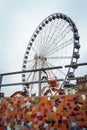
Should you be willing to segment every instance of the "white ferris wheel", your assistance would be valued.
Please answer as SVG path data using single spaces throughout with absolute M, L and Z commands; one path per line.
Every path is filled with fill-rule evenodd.
M 28 70 L 44 68 L 48 68 L 58 66 L 62 66 L 76 64 L 80 56 L 79 53 L 80 44 L 79 43 L 79 39 L 78 30 L 75 24 L 70 17 L 67 17 L 66 15 L 59 13 L 55 13 L 45 18 L 39 25 L 34 32 L 29 41 L 24 57 L 23 61 L 23 65 L 22 70 L 24 71 Z M 66 84 L 66 80 L 67 82 L 68 77 L 72 77 L 76 68 L 74 67 L 65 68 L 63 67 L 62 69 L 46 70 L 41 72 L 41 76 L 42 80 L 56 79 L 60 79 L 60 78 L 64 79 L 63 81 L 59 82 L 55 81 L 54 84 L 56 83 L 57 84 L 55 88 L 55 86 L 51 86 L 50 82 L 44 83 L 41 84 L 41 95 L 56 95 L 62 87 L 63 89 Z M 22 81 L 24 82 L 37 81 L 38 79 L 38 72 L 29 72 L 31 73 L 26 73 L 22 74 Z M 38 85 L 34 84 L 30 84 L 29 87 L 29 95 L 31 95 L 32 97 L 33 94 L 38 95 L 39 91 Z

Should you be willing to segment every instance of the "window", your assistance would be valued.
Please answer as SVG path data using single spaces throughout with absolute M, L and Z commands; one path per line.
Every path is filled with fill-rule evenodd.
M 70 92 L 72 90 L 68 89 L 67 92 Z

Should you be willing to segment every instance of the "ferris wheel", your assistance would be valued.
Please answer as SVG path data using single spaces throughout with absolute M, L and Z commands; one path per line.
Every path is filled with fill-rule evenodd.
M 36 69 L 44 68 L 48 68 L 58 66 L 62 66 L 76 64 L 80 56 L 79 53 L 80 44 L 79 43 L 79 39 L 78 30 L 75 24 L 71 19 L 71 18 L 66 16 L 66 15 L 59 13 L 57 13 L 53 14 L 44 19 L 39 25 L 34 32 L 28 44 L 24 57 L 22 71 Z M 41 79 L 43 80 L 56 79 L 60 79 L 60 78 L 64 79 L 63 81 L 59 82 L 51 82 L 43 83 L 41 86 L 41 91 L 42 95 L 55 95 L 62 87 L 63 89 L 66 84 L 66 82 L 68 78 L 74 76 L 74 69 L 75 71 L 76 67 L 70 67 L 65 69 L 64 66 L 62 69 L 41 71 Z M 22 81 L 24 82 L 37 81 L 38 79 L 38 72 L 33 72 L 29 73 L 26 73 L 22 74 Z M 34 84 L 30 84 L 29 87 L 29 95 L 34 95 L 32 94 L 38 95 L 38 90 L 39 92 L 38 85 Z M 51 86 L 53 83 L 56 84 L 56 88 L 55 86 Z

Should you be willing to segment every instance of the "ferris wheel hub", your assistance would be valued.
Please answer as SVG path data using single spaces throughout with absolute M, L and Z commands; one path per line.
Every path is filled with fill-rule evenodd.
M 46 61 L 47 59 L 47 58 L 43 56 L 39 56 L 36 54 L 35 53 L 34 60 L 38 61 L 36 60 Z

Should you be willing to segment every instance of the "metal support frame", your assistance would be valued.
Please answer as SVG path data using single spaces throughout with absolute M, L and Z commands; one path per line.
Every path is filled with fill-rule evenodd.
M 0 93 L 1 91 L 1 87 L 11 86 L 18 85 L 22 85 L 33 84 L 37 84 L 38 82 L 39 86 L 39 96 L 41 96 L 41 83 L 49 82 L 56 81 L 62 81 L 65 79 L 59 79 L 47 80 L 45 81 L 41 80 L 41 71 L 53 69 L 60 69 L 63 67 L 61 66 L 55 66 L 57 67 L 43 68 L 30 70 L 22 71 L 18 71 L 14 72 L 4 73 L 0 74 Z M 2 80 L 3 76 L 14 75 L 15 74 L 19 74 L 31 72 L 37 72 L 38 70 L 39 74 L 39 78 L 38 81 L 36 81 L 24 82 L 14 83 L 2 84 Z M 65 65 L 65 68 L 69 67 L 78 66 L 82 66 L 87 65 L 87 62 L 83 63 L 81 63 L 73 65 Z M 82 77 L 75 77 L 73 78 L 69 78 L 69 80 L 76 80 L 80 78 L 84 78 Z
M 22 71 L 11 72 L 7 73 L 1 73 L 0 75 L 3 76 L 10 75 L 19 74 L 31 72 L 35 72 L 40 70 L 41 71 L 54 69 L 61 69 L 63 67 L 61 66 L 57 66 L 53 67 L 45 68 L 35 69 Z
M 74 67 L 83 66 L 87 65 L 87 62 L 83 62 L 85 63 L 80 63 L 72 65 L 65 65 L 65 68 L 72 67 L 76 66 Z
M 1 87 L 2 83 L 2 75 L 0 75 L 0 98 L 4 97 L 4 93 L 1 92 L 1 89 L 2 85 Z

